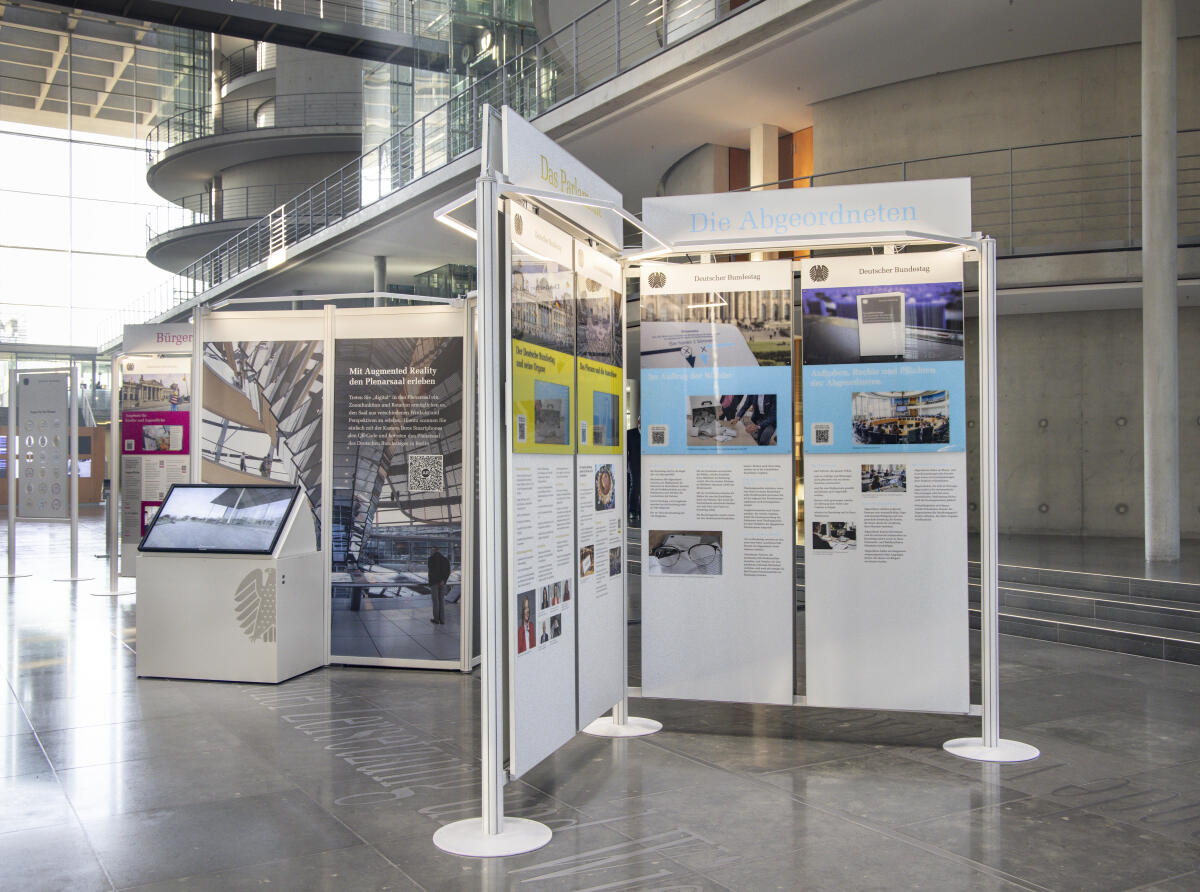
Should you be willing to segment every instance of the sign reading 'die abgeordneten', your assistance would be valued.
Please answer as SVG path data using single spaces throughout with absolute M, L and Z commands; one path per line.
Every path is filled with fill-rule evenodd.
M 770 240 L 802 242 L 870 236 L 899 231 L 960 237 L 971 234 L 970 182 L 969 178 L 936 180 L 648 198 L 643 201 L 643 222 L 648 230 L 675 247 Z M 644 238 L 644 248 L 660 247 L 652 239 Z

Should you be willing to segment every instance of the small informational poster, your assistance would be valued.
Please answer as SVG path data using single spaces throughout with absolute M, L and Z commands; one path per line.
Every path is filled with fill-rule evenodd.
M 68 397 L 70 376 L 66 372 L 18 374 L 16 399 L 17 413 L 18 492 L 17 507 L 19 517 L 29 519 L 65 519 L 70 516 L 69 491 L 70 433 Z
M 620 264 L 581 241 L 576 241 L 574 247 L 576 266 L 577 372 L 579 403 L 578 418 L 579 454 L 623 455 L 624 440 L 623 379 L 624 355 L 624 282 Z
M 792 274 L 789 260 L 745 263 L 693 264 L 645 263 L 641 269 L 642 635 L 643 693 L 653 697 L 789 704 L 793 701 L 793 630 L 794 626 L 792 444 Z
M 576 672 L 576 611 L 579 573 L 585 560 L 594 561 L 594 550 L 586 556 L 576 548 L 576 410 L 576 311 L 572 237 L 526 209 L 510 202 L 506 216 L 510 251 L 508 290 L 511 326 L 511 382 L 512 404 L 509 468 L 509 640 L 511 716 L 510 772 L 519 777 L 571 738 L 577 731 Z
M 372 332 L 370 337 L 336 337 L 334 344 L 334 393 L 331 560 L 331 653 L 334 660 L 458 661 L 462 637 L 463 363 L 463 316 L 461 310 L 439 307 L 373 318 L 346 310 L 336 318 L 337 331 Z
M 191 469 L 190 452 L 191 366 L 189 357 L 131 357 L 122 360 L 119 400 L 121 424 L 120 428 L 122 573 L 133 574 L 136 547 L 173 484 L 189 482 Z
M 962 266 L 960 253 L 935 253 L 827 258 L 802 262 L 806 608 L 806 693 L 808 705 L 966 713 L 969 707 L 967 609 L 966 441 Z

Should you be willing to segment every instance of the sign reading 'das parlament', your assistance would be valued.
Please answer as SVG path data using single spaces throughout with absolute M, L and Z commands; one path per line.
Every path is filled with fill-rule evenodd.
M 125 325 L 122 343 L 122 352 L 129 354 L 185 353 L 191 352 L 193 343 L 193 326 L 189 323 L 171 323 L 165 324 Z
M 863 236 L 905 231 L 965 238 L 971 234 L 970 178 L 949 179 L 647 198 L 643 202 L 643 222 L 648 230 L 675 247 L 779 240 L 784 237 L 801 240 Z M 659 246 L 646 236 L 642 245 L 649 250 Z
M 622 206 L 622 194 L 589 168 L 509 108 L 504 106 L 502 113 L 504 173 L 515 186 L 561 193 L 566 197 L 600 199 Z M 592 234 L 619 248 L 623 242 L 623 225 L 621 217 L 613 211 L 571 202 L 553 202 L 554 209 Z

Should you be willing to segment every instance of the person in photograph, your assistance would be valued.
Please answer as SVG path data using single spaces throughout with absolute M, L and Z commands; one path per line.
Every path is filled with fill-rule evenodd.
M 431 622 L 435 624 L 444 624 L 445 599 L 447 587 L 447 583 L 451 570 L 449 562 L 436 545 L 432 549 L 427 564 L 428 578 L 432 601 L 432 617 Z
M 720 401 L 720 417 L 722 421 L 729 422 L 735 420 L 738 416 L 737 414 L 745 395 L 737 394 L 723 396 Z
M 551 618 L 550 623 L 550 633 L 552 638 L 556 638 L 561 635 L 562 627 L 562 619 L 560 614 Z
M 742 421 L 745 428 L 759 446 L 769 446 L 773 444 L 777 423 L 777 400 L 775 394 L 759 394 L 748 397 L 737 413 L 736 419 Z
M 541 603 L 540 605 L 542 609 L 546 609 L 550 607 L 549 594 L 549 586 L 542 586 Z
M 522 620 L 518 630 L 517 650 L 518 654 L 522 653 L 536 646 L 534 635 L 534 627 L 532 622 L 530 601 L 532 596 L 521 599 Z
M 539 639 L 539 643 L 543 643 L 548 642 L 549 636 L 547 630 L 547 624 L 544 620 L 541 625 L 541 634 Z
M 595 507 L 596 511 L 612 509 L 615 505 L 615 486 L 612 468 L 611 464 L 604 464 L 597 469 L 595 477 Z
M 594 570 L 594 547 L 590 545 L 581 549 L 580 556 L 580 576 L 589 576 L 593 574 Z
M 168 399 L 169 407 L 171 411 L 175 411 L 179 410 L 182 399 L 179 387 L 177 383 L 172 382 L 170 386 L 170 391 Z
M 552 588 L 551 606 L 556 606 L 560 604 L 560 589 L 561 583 L 555 582 Z
M 563 603 L 569 602 L 571 598 L 570 587 L 570 581 L 566 579 L 563 583 L 563 594 L 562 599 Z

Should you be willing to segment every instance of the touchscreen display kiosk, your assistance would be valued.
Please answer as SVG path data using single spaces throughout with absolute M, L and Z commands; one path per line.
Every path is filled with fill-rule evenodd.
M 296 486 L 266 485 L 245 485 L 227 486 L 196 484 L 174 484 L 139 545 L 141 552 L 253 554 L 265 555 L 273 552 L 298 491 Z

